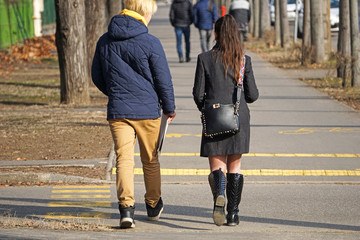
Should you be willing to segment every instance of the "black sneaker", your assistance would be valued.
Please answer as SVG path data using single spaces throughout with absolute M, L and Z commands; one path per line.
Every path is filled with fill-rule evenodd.
M 147 214 L 148 216 L 148 220 L 153 221 L 158 221 L 163 210 L 163 203 L 161 197 L 154 209 L 146 203 Z
M 135 206 L 126 207 L 120 207 L 119 205 L 120 217 L 120 228 L 134 228 L 135 226 L 134 216 Z

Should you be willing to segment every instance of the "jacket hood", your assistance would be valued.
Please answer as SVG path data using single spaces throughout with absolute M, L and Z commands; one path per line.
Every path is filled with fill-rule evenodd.
M 144 23 L 139 20 L 138 20 L 131 16 L 127 15 L 117 15 L 112 18 L 112 19 L 109 25 L 108 30 L 109 35 L 112 39 L 121 40 L 129 39 L 148 32 L 148 29 Z

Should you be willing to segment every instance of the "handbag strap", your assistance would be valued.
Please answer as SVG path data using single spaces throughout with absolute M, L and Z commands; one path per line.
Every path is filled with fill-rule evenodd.
M 244 54 L 243 59 L 241 62 L 241 65 L 239 73 L 239 76 L 237 84 L 243 85 L 244 74 L 245 70 L 245 66 L 246 58 Z
M 245 55 L 244 55 L 239 74 L 239 80 L 236 87 L 237 87 L 237 99 L 235 105 L 235 114 L 237 115 L 240 113 L 238 113 L 240 105 L 241 92 L 242 90 L 244 75 L 245 67 L 245 63 L 246 59 Z

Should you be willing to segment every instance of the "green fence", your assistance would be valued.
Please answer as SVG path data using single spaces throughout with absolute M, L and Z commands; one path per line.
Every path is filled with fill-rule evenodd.
M 56 22 L 56 15 L 55 4 L 55 0 L 44 0 L 44 10 L 45 11 L 41 12 L 42 24 L 43 25 L 51 24 L 55 22 Z
M 0 0 L 0 48 L 5 48 L 10 46 L 14 44 L 25 40 L 34 37 L 33 11 L 33 4 L 32 0 Z

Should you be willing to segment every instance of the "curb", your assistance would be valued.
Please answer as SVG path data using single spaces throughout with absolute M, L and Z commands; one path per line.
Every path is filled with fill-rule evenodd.
M 45 183 L 88 183 L 107 184 L 114 183 L 114 181 L 96 179 L 84 177 L 66 175 L 49 173 L 24 173 L 20 174 L 14 173 L 2 173 L 4 174 L 0 174 L 0 184 L 9 184 L 22 182 L 31 183 L 40 183 L 38 182 Z

